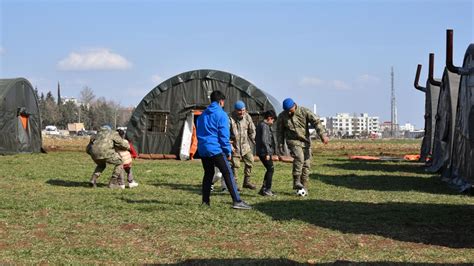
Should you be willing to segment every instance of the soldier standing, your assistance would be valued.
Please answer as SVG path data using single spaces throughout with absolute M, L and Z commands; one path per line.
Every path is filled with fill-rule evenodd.
M 255 144 L 255 126 L 250 115 L 247 113 L 245 104 L 241 101 L 237 101 L 234 106 L 234 110 L 230 116 L 230 124 L 231 140 L 233 151 L 232 159 L 231 161 L 233 173 L 236 180 L 237 180 L 237 172 L 240 167 L 240 161 L 244 161 L 244 176 L 243 187 L 254 190 L 256 186 L 250 182 L 250 178 L 254 161 L 253 151 L 250 143 Z
M 96 164 L 96 167 L 90 181 L 91 186 L 96 187 L 97 178 L 100 176 L 105 169 L 107 164 L 113 165 L 114 169 L 109 184 L 109 188 L 117 188 L 124 189 L 125 187 L 123 177 L 123 162 L 121 156 L 117 153 L 116 149 L 121 150 L 129 150 L 130 147 L 128 141 L 122 139 L 116 131 L 112 131 L 110 126 L 107 125 L 102 127 L 95 137 L 92 138 L 87 148 L 87 152 Z
M 283 147 L 285 140 L 293 160 L 293 168 L 292 172 L 293 178 L 293 189 L 300 189 L 304 188 L 307 190 L 310 171 L 311 157 L 311 142 L 308 123 L 311 123 L 314 127 L 323 144 L 327 144 L 329 140 L 324 127 L 317 116 L 308 109 L 304 107 L 296 105 L 294 101 L 290 98 L 288 98 L 283 101 L 283 107 L 284 111 L 280 113 L 277 119 L 277 130 L 278 146 L 281 153 L 283 153 Z

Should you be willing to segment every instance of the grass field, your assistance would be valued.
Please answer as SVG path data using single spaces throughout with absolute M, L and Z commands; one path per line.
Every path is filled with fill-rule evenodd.
M 172 160 L 160 161 L 137 160 L 134 164 L 136 179 L 141 185 L 137 188 L 120 191 L 105 188 L 112 169 L 107 169 L 97 189 L 89 188 L 87 183 L 95 164 L 84 152 L 61 151 L 30 155 L 26 154 L 0 157 L 0 263 L 68 264 L 73 263 L 161 263 L 225 265 L 322 263 L 347 262 L 372 264 L 395 263 L 424 263 L 449 264 L 474 262 L 474 200 L 472 196 L 458 195 L 437 177 L 424 172 L 420 164 L 411 162 L 365 162 L 348 160 L 347 155 L 355 154 L 396 156 L 419 151 L 419 141 L 335 141 L 325 147 L 319 144 L 315 146 L 309 194 L 306 198 L 296 197 L 291 189 L 291 164 L 277 163 L 274 179 L 274 191 L 279 195 L 273 198 L 261 197 L 254 191 L 244 190 L 241 196 L 255 208 L 250 211 L 231 210 L 231 197 L 227 194 L 214 193 L 211 197 L 211 208 L 201 207 L 200 183 L 203 175 L 200 160 L 185 162 Z M 258 161 L 254 168 L 254 182 L 262 183 L 263 167 Z M 74 150 L 57 140 L 54 150 Z

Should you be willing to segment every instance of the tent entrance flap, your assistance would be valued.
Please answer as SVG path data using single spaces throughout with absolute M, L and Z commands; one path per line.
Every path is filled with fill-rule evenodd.
M 22 125 L 25 130 L 27 130 L 28 125 L 28 121 L 29 117 L 28 115 L 22 115 L 24 114 L 20 115 L 20 118 Z
M 26 123 L 23 116 L 19 116 L 18 123 L 18 137 L 19 151 L 22 152 L 26 152 L 30 151 L 31 147 L 29 132 L 27 125 L 28 123 L 28 119 L 26 119 Z
M 189 112 L 186 117 L 185 123 L 184 123 L 182 136 L 179 156 L 181 160 L 189 160 L 190 158 L 190 152 L 192 141 L 193 132 L 194 120 L 194 114 L 193 112 Z

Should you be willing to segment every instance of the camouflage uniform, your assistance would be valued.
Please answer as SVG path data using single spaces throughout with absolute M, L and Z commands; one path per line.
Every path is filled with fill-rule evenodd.
M 245 165 L 244 170 L 244 187 L 248 187 L 246 186 L 249 185 L 253 187 L 250 183 L 250 177 L 252 170 L 254 159 L 251 143 L 254 145 L 255 143 L 255 126 L 251 117 L 248 113 L 244 114 L 243 118 L 239 118 L 235 112 L 233 112 L 230 117 L 230 129 L 232 145 L 234 150 L 232 156 L 231 163 L 234 176 L 237 181 L 237 172 L 240 167 L 240 160 L 244 160 L 243 161 Z
M 294 158 L 292 176 L 293 174 L 293 185 L 295 189 L 300 187 L 302 185 L 307 188 L 310 171 L 311 157 L 311 141 L 309 131 L 308 123 L 311 123 L 315 128 L 317 133 L 322 141 L 324 135 L 326 132 L 324 127 L 321 123 L 318 116 L 312 113 L 309 109 L 300 106 L 296 106 L 296 110 L 291 117 L 287 111 L 280 112 L 277 121 L 277 129 L 278 145 L 282 146 L 285 140 L 292 156 Z
M 91 138 L 92 139 L 87 147 L 87 152 L 96 164 L 97 165 L 91 179 L 91 185 L 95 186 L 96 180 L 105 169 L 107 163 L 114 165 L 113 173 L 109 183 L 109 187 L 114 187 L 123 185 L 123 162 L 120 155 L 116 151 L 116 149 L 121 150 L 128 150 L 130 147 L 128 141 L 122 139 L 118 133 L 109 129 L 101 129 L 96 136 Z

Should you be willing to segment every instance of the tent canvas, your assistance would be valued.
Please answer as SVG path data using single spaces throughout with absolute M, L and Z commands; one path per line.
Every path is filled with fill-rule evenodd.
M 427 170 L 431 172 L 436 172 L 445 169 L 450 162 L 453 146 L 454 130 L 458 97 L 460 76 L 461 75 L 451 72 L 445 67 L 440 87 L 439 100 L 437 106 L 437 112 L 435 118 L 435 124 L 434 137 L 432 151 L 432 164 Z
M 13 154 L 23 152 L 40 152 L 42 144 L 41 129 L 41 120 L 36 95 L 29 81 L 23 78 L 17 78 L 13 79 L 0 79 L 0 154 Z
M 470 44 L 465 54 L 462 68 L 466 70 L 470 70 L 468 74 L 462 74 L 460 83 L 456 117 L 456 124 L 454 134 L 454 141 L 451 168 L 451 178 L 456 179 L 462 182 L 467 182 L 467 186 L 473 183 L 474 179 L 474 44 Z
M 425 133 L 422 142 L 420 154 L 420 160 L 425 161 L 429 158 L 432 152 L 432 144 L 434 139 L 435 121 L 435 115 L 437 111 L 438 100 L 439 94 L 439 86 L 432 84 L 428 79 L 426 83 L 425 92 L 425 116 L 424 114 L 425 122 L 425 127 L 424 125 Z

